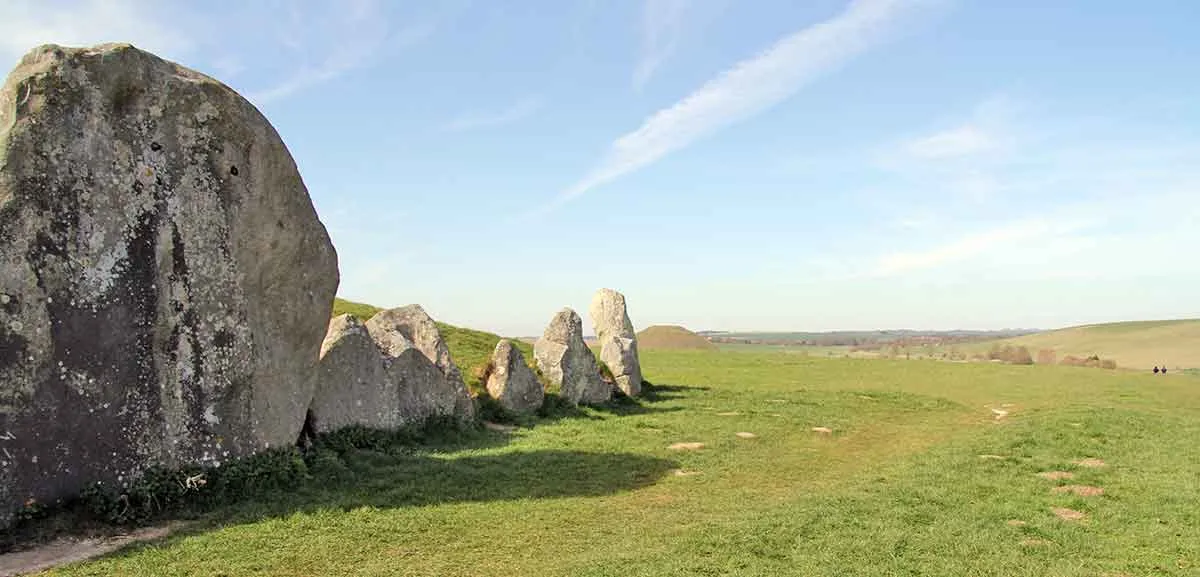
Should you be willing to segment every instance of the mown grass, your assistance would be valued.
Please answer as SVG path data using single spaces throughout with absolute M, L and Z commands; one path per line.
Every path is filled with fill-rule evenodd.
M 645 351 L 642 359 L 653 386 L 642 401 L 552 415 L 513 433 L 476 433 L 398 450 L 354 451 L 313 470 L 314 479 L 292 492 L 213 512 L 188 531 L 161 542 L 58 571 L 62 575 L 903 575 L 1196 575 L 1200 554 L 1200 377 L 1165 377 L 1077 368 L 818 358 L 784 354 Z M 1040 471 L 1062 469 L 1078 474 L 1071 482 L 1104 487 L 1104 495 L 1085 498 L 1054 494 Z M 1061 521 L 1050 508 L 1069 507 L 1088 514 L 1082 522 Z M 1103 459 L 1109 466 L 1089 470 L 1073 463 L 1087 457 Z M 699 451 L 674 451 L 667 447 L 676 442 L 705 442 Z M 991 409 L 1010 411 L 999 421 Z

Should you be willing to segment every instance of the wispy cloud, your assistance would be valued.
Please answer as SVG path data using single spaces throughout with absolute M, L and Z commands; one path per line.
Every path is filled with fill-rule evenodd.
M 642 44 L 638 62 L 635 67 L 632 80 L 635 90 L 641 90 L 659 68 L 674 52 L 678 43 L 682 27 L 684 11 L 689 0 L 644 0 L 641 21 Z
M 322 10 L 311 10 L 294 5 L 284 28 L 280 31 L 279 42 L 288 49 L 287 59 L 301 63 L 283 79 L 266 88 L 253 91 L 247 97 L 261 104 L 285 98 L 307 88 L 331 81 L 347 73 L 365 66 L 374 61 L 386 46 L 404 47 L 421 42 L 433 33 L 433 26 L 427 23 L 414 24 L 400 29 L 392 29 L 382 5 L 372 0 L 357 0 L 352 2 L 329 4 Z
M 924 134 L 912 136 L 890 146 L 879 154 L 879 163 L 882 167 L 896 169 L 944 165 L 949 162 L 973 161 L 986 156 L 1004 152 L 1010 140 L 1014 139 L 1012 123 L 1017 105 L 1010 96 L 1000 94 L 989 97 L 978 103 L 966 118 Z
M 502 110 L 493 112 L 484 112 L 474 111 L 465 113 L 452 120 L 445 125 L 445 130 L 455 132 L 498 127 L 514 123 L 524 119 L 536 113 L 542 107 L 542 101 L 537 98 L 529 97 L 521 100 Z
M 1061 240 L 1064 235 L 1068 235 L 1086 226 L 1085 222 L 1056 222 L 1041 218 L 1034 218 L 1004 224 L 983 232 L 970 234 L 931 248 L 917 251 L 889 253 L 879 259 L 874 270 L 875 276 L 889 276 L 919 270 L 934 268 L 975 258 L 985 257 L 990 253 L 1000 250 L 1010 249 L 1019 244 L 1023 247 L 1033 241 L 1044 244 L 1053 239 Z
M 70 46 L 80 46 L 111 42 L 128 42 L 167 57 L 179 58 L 193 49 L 194 41 L 181 27 L 172 25 L 159 3 L 146 0 L 85 0 L 62 3 L 47 2 L 42 0 L 6 0 L 0 4 L 0 54 L 4 70 L 14 65 L 19 58 L 35 46 L 48 43 Z
M 926 159 L 933 159 L 964 156 L 983 152 L 993 147 L 995 143 L 993 136 L 980 126 L 968 123 L 964 125 L 919 138 L 906 144 L 905 150 L 913 156 Z
M 597 187 L 651 164 L 709 134 L 738 121 L 755 115 L 788 98 L 822 73 L 837 67 L 881 41 L 903 16 L 930 2 L 893 0 L 856 0 L 837 16 L 794 33 L 758 55 L 738 63 L 677 103 L 654 114 L 636 130 L 620 137 L 612 144 L 606 157 L 579 181 L 562 191 L 542 212 L 553 209 Z

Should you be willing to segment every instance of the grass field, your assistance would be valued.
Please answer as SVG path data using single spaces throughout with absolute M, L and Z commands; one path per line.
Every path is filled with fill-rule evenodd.
M 1035 354 L 1040 349 L 1054 349 L 1060 359 L 1067 355 L 1082 357 L 1093 355 L 1115 360 L 1120 367 L 1146 369 L 1164 365 L 1176 369 L 1200 368 L 1200 319 L 1123 322 L 1075 327 L 1009 339 L 960 347 L 964 352 L 984 352 L 995 343 L 1028 347 Z
M 287 494 L 218 511 L 167 541 L 58 571 L 62 575 L 1047 575 L 1197 575 L 1200 560 L 1200 378 L 1182 375 L 1166 377 L 1078 368 L 805 357 L 791 353 L 643 352 L 646 374 L 656 385 L 645 400 L 559 415 L 509 434 L 480 432 L 399 451 L 353 451 L 313 473 L 315 479 Z M 1103 487 L 1103 495 L 1087 497 L 1051 492 L 1056 485 Z M 1037 473 L 1062 470 L 1076 475 L 1072 480 L 1047 480 Z M 1054 507 L 1082 512 L 1083 520 L 1061 520 Z M 1102 459 L 1107 466 L 1092 469 L 1075 464 L 1085 458 Z M 679 442 L 705 443 L 699 450 L 671 450 Z

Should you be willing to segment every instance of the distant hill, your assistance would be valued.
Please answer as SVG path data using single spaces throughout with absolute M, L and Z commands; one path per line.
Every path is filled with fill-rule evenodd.
M 1034 329 L 1012 329 L 988 331 L 978 330 L 961 330 L 927 331 L 900 329 L 894 330 L 803 332 L 742 332 L 708 331 L 699 333 L 716 343 L 789 346 L 830 346 L 857 347 L 867 350 L 894 345 L 942 345 L 980 341 L 989 341 L 1027 335 L 1040 332 Z
M 483 388 L 478 379 L 482 369 L 489 361 L 496 345 L 503 338 L 492 333 L 459 327 L 445 323 L 437 322 L 438 327 L 450 350 L 452 359 L 459 368 L 469 388 L 476 394 Z M 332 315 L 351 314 L 365 321 L 383 309 L 372 305 L 336 298 Z M 520 350 L 532 368 L 534 360 L 532 347 L 529 343 L 513 338 L 514 345 Z
M 1200 368 L 1200 319 L 1125 322 L 1080 326 L 974 345 L 984 348 L 988 346 L 1009 344 L 1027 347 L 1036 357 L 1038 350 L 1054 350 L 1059 360 L 1068 355 L 1083 357 L 1097 355 L 1102 358 L 1115 360 L 1119 367 L 1146 369 L 1165 364 L 1172 368 Z
M 681 349 L 716 350 L 717 346 L 704 337 L 679 326 L 667 325 L 657 325 L 646 328 L 637 334 L 638 347 L 642 349 Z

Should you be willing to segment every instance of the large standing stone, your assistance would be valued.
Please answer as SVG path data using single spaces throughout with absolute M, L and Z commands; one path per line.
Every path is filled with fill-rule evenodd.
M 605 288 L 599 290 L 594 297 L 589 310 L 592 322 L 601 347 L 600 359 L 607 365 L 612 372 L 617 385 L 626 395 L 635 396 L 640 394 L 643 380 L 638 355 L 636 333 L 627 313 L 625 297 L 615 290 Z
M 315 432 L 327 432 L 351 425 L 358 425 L 383 429 L 394 429 L 405 425 L 418 424 L 434 416 L 455 415 L 461 399 L 460 392 L 430 359 L 402 334 L 391 327 L 376 325 L 373 331 L 352 315 L 342 315 L 332 320 L 322 348 L 317 389 L 310 409 Z
M 576 312 L 568 307 L 557 313 L 545 330 L 542 338 L 535 343 L 535 357 L 538 367 L 550 382 L 561 386 L 561 397 L 574 404 L 593 404 L 608 401 L 612 395 L 612 386 L 604 381 L 593 354 L 584 341 L 582 334 L 582 320 Z
M 336 255 L 289 152 L 272 126 L 252 105 L 222 83 L 124 44 L 78 49 L 44 45 L 25 56 L 0 91 L 0 526 L 26 500 L 55 501 L 97 481 L 122 485 L 151 465 L 214 464 L 266 448 L 295 443 L 315 386 L 315 367 L 338 283 Z
M 472 420 L 475 416 L 474 400 L 470 396 L 460 371 L 451 358 L 450 351 L 435 322 L 420 305 L 413 304 L 403 307 L 381 311 L 367 321 L 366 325 L 372 335 L 384 350 L 393 356 L 399 356 L 405 347 L 413 347 L 434 363 L 453 389 L 456 396 L 455 414 L 465 420 Z
M 502 339 L 495 348 L 490 362 L 486 388 L 489 394 L 504 408 L 515 413 L 530 413 L 540 409 L 544 400 L 544 387 L 527 364 L 519 349 L 510 340 Z

